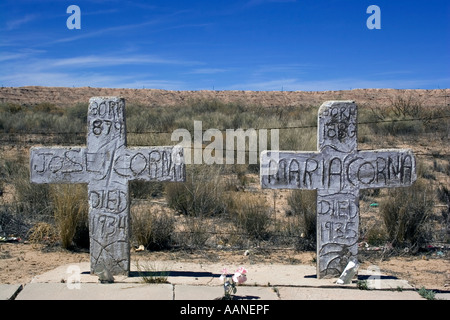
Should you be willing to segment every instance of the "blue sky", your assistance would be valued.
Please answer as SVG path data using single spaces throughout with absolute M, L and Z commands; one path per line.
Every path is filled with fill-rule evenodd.
M 0 8 L 0 86 L 80 86 L 126 88 L 152 88 L 174 90 L 342 90 L 358 88 L 436 89 L 450 87 L 450 1 L 446 0 L 385 0 L 337 0 L 331 1 L 309 0 L 280 0 L 136 1 L 116 0 L 72 1 L 30 0 L 1 0 Z M 366 22 L 371 15 L 365 12 L 370 5 L 377 5 L 381 11 L 381 29 L 367 29 Z M 81 10 L 81 29 L 68 29 L 66 23 L 71 14 L 66 12 L 69 5 L 78 5 Z

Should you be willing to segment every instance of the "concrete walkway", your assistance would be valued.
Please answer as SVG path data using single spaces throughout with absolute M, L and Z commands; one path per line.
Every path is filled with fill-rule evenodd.
M 0 285 L 0 299 L 32 300 L 213 300 L 223 295 L 223 288 L 219 281 L 221 270 L 225 267 L 232 272 L 240 266 L 227 266 L 216 264 L 183 263 L 168 261 L 154 261 L 150 262 L 140 262 L 139 267 L 133 265 L 129 277 L 121 276 L 115 276 L 115 283 L 107 284 L 98 283 L 98 277 L 89 274 L 89 263 L 84 263 L 65 265 L 43 274 L 35 277 L 30 283 L 23 285 Z M 347 285 L 336 285 L 336 279 L 317 279 L 315 273 L 315 267 L 304 265 L 286 265 L 262 264 L 247 266 L 247 282 L 239 287 L 235 296 L 240 299 L 251 300 L 419 300 L 423 299 L 407 281 L 383 274 L 368 274 L 363 271 L 359 273 L 358 277 L 370 290 L 360 290 L 356 280 Z M 166 277 L 167 283 L 144 283 L 144 279 L 160 279 L 161 272 Z M 449 299 L 449 294 L 442 294 L 436 298 Z

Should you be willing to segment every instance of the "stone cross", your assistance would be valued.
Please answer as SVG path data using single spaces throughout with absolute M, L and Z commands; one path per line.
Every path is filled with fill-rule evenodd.
M 357 245 L 359 234 L 359 190 L 369 188 L 399 187 L 410 186 L 416 179 L 416 162 L 412 151 L 408 149 L 387 149 L 364 151 L 357 151 L 357 105 L 352 101 L 326 101 L 320 108 L 318 114 L 318 141 L 317 146 L 318 152 L 272 151 L 264 151 L 261 155 L 261 188 L 276 189 L 286 188 L 291 189 L 317 189 L 317 278 L 339 276 L 345 268 L 349 261 L 357 258 Z
M 183 149 L 177 146 L 157 147 L 141 147 L 127 148 L 126 137 L 125 108 L 125 99 L 116 97 L 94 97 L 89 100 L 89 106 L 87 120 L 88 126 L 86 147 L 36 147 L 31 149 L 30 161 L 31 183 L 83 183 L 88 184 L 90 250 L 91 274 L 106 271 L 113 275 L 128 275 L 130 268 L 130 205 L 128 181 L 133 180 L 156 181 L 185 181 L 185 169 Z

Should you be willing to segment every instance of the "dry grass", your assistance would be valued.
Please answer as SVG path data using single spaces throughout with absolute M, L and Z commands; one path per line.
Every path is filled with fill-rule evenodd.
M 55 221 L 61 241 L 62 248 L 70 248 L 74 245 L 73 240 L 78 227 L 88 224 L 88 208 L 87 189 L 85 185 L 67 184 L 63 184 L 59 185 L 51 185 L 51 196 Z
M 131 212 L 132 216 L 132 230 L 133 238 L 137 245 L 144 245 L 145 248 L 153 250 L 169 249 L 172 244 L 172 237 L 175 226 L 175 219 L 168 211 L 161 208 L 155 208 L 155 206 L 150 207 L 145 207 L 133 208 Z
M 259 189 L 258 179 L 250 180 L 250 174 L 259 174 L 259 165 L 188 165 L 186 183 L 155 183 L 137 182 L 131 184 L 131 199 L 156 200 L 169 206 L 164 212 L 147 203 L 141 213 L 132 212 L 136 242 L 152 248 L 176 246 L 198 248 L 221 244 L 236 245 L 257 241 L 269 247 L 282 244 L 304 249 L 313 247 L 315 196 L 296 191 L 291 193 L 285 206 L 272 210 L 264 197 L 265 193 Z M 127 103 L 128 145 L 172 145 L 177 143 L 170 140 L 172 130 L 183 128 L 189 130 L 193 138 L 193 120 L 203 121 L 203 129 L 272 128 L 297 127 L 279 130 L 280 150 L 316 150 L 317 114 L 320 103 L 292 102 L 266 107 L 235 102 L 231 103 L 210 99 L 185 101 L 172 107 L 150 106 Z M 450 108 L 443 102 L 432 107 L 426 98 L 418 98 L 405 92 L 376 99 L 367 95 L 359 105 L 359 126 L 358 141 L 362 149 L 398 147 L 412 147 L 415 153 L 426 152 L 434 155 L 419 158 L 421 176 L 434 190 L 416 189 L 414 194 L 389 194 L 385 191 L 367 196 L 362 193 L 361 214 L 366 214 L 364 204 L 371 202 L 381 203 L 385 197 L 387 204 L 398 197 L 421 199 L 430 198 L 441 205 L 446 204 L 438 185 L 448 185 L 450 162 L 444 155 L 450 152 L 448 140 L 450 127 L 448 118 L 433 118 L 450 116 Z M 45 185 L 33 185 L 29 183 L 28 156 L 17 157 L 17 152 L 15 157 L 0 157 L 2 182 L 0 186 L 3 190 L 12 190 L 14 206 L 9 207 L 8 216 L 23 216 L 31 225 L 44 221 L 67 230 L 60 232 L 66 246 L 70 246 L 79 229 L 77 223 L 81 204 L 87 204 L 87 191 L 76 192 L 68 186 L 49 187 Z M 0 107 L 0 130 L 7 133 L 36 131 L 61 132 L 82 132 L 81 139 L 84 144 L 86 102 L 63 109 L 51 104 L 25 105 L 2 103 Z M 383 243 L 397 237 L 397 244 L 410 245 L 415 239 L 405 240 L 398 236 L 414 222 L 428 227 L 448 228 L 448 211 L 441 213 L 434 210 L 425 221 L 411 217 L 402 226 L 396 225 L 394 213 L 383 221 L 380 214 L 370 221 L 365 236 L 373 243 Z M 42 144 L 74 144 L 77 136 L 68 134 L 36 136 Z M 449 241 L 435 232 L 427 241 Z M 332 98 L 347 98 L 336 93 Z M 425 212 L 428 208 L 414 204 Z M 25 137 L 24 143 L 27 148 L 29 143 Z M 397 231 L 388 231 L 393 225 Z
M 238 229 L 245 233 L 251 240 L 266 240 L 269 236 L 269 228 L 271 224 L 271 207 L 266 203 L 265 198 L 259 195 L 239 192 L 229 198 L 229 205 L 228 209 L 231 217 L 235 223 Z
M 381 204 L 381 213 L 387 230 L 389 241 L 395 247 L 407 247 L 417 251 L 418 249 L 432 240 L 431 231 L 429 222 L 433 212 L 434 200 L 432 190 L 427 184 L 424 179 L 420 179 L 412 186 L 408 188 L 398 188 L 388 190 L 388 196 Z
M 35 244 L 42 243 L 49 245 L 53 245 L 57 243 L 59 239 L 59 235 L 57 230 L 54 225 L 44 222 L 38 222 L 29 230 L 28 239 L 31 243 Z

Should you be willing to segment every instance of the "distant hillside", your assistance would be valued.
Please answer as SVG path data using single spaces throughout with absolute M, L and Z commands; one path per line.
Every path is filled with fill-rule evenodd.
M 422 90 L 371 89 L 358 89 L 338 91 L 219 91 L 173 91 L 154 89 L 136 89 L 102 88 L 81 87 L 77 88 L 61 87 L 48 87 L 31 86 L 27 87 L 0 87 L 0 102 L 7 102 L 23 104 L 36 104 L 44 102 L 48 102 L 62 107 L 79 103 L 87 103 L 90 97 L 97 96 L 124 96 L 128 103 L 140 104 L 148 106 L 168 106 L 181 105 L 188 101 L 202 99 L 212 100 L 216 99 L 225 103 L 240 103 L 245 105 L 276 106 L 307 105 L 318 105 L 327 100 L 355 100 L 359 105 L 368 102 L 375 102 L 381 104 L 387 104 L 395 98 L 401 96 L 405 98 L 411 97 L 421 102 L 425 106 L 444 105 L 450 105 L 450 89 Z

